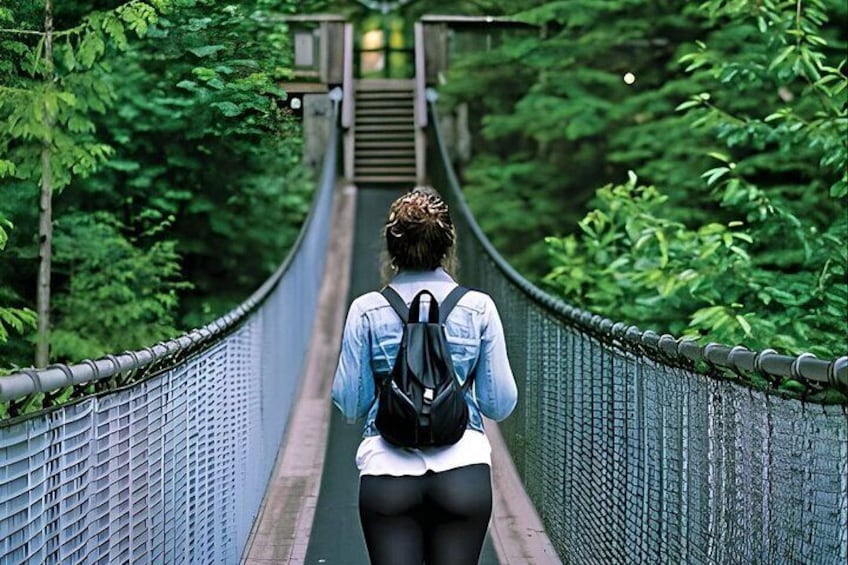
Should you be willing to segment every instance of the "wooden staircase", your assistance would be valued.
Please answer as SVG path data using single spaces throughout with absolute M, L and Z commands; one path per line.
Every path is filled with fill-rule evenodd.
M 416 184 L 416 165 L 413 81 L 388 79 L 384 80 L 371 79 L 358 81 L 355 92 L 354 153 L 354 182 L 360 184 L 401 183 L 411 185 Z

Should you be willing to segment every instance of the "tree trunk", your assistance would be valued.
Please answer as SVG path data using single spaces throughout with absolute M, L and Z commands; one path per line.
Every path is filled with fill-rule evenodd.
M 51 131 L 54 125 L 54 118 L 46 108 L 45 113 L 47 136 L 43 141 L 41 153 L 40 210 L 39 231 L 39 252 L 40 260 L 37 287 L 37 311 L 38 321 L 35 365 L 39 368 L 46 367 L 49 361 L 50 317 L 52 246 L 53 235 L 52 208 L 53 181 L 52 176 L 52 139 Z M 45 0 L 44 45 L 45 79 L 52 82 L 54 76 L 53 51 L 53 0 Z

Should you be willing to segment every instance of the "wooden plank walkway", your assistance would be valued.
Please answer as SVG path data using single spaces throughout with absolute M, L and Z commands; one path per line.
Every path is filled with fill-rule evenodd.
M 339 350 L 347 300 L 354 218 L 355 190 L 351 187 L 338 187 L 335 193 L 324 276 L 319 294 L 318 313 L 314 326 L 305 371 L 280 453 L 266 495 L 245 550 L 242 563 L 246 565 L 295 564 L 304 563 L 319 491 L 330 419 L 330 388 Z

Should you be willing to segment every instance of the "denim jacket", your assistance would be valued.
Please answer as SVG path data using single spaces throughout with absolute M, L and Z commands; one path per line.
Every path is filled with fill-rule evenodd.
M 466 396 L 469 409 L 469 428 L 483 432 L 482 414 L 494 420 L 503 420 L 513 411 L 517 400 L 517 389 L 508 360 L 502 325 L 494 303 L 487 294 L 469 290 L 451 312 L 446 323 L 446 335 L 458 380 L 463 384 L 473 371 L 474 381 Z M 375 381 L 389 376 L 398 351 L 403 329 L 402 322 L 385 298 L 379 292 L 370 292 L 359 297 L 351 304 L 345 324 L 340 355 L 332 388 L 333 400 L 349 424 L 366 415 L 363 437 L 379 435 L 374 423 L 376 414 Z M 408 304 L 420 290 L 428 289 L 440 303 L 457 284 L 442 268 L 434 271 L 402 271 L 389 283 Z M 422 319 L 426 316 L 425 297 L 422 301 Z

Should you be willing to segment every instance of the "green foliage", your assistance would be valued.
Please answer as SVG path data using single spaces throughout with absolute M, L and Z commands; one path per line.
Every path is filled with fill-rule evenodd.
M 464 174 L 468 200 L 480 218 L 486 218 L 496 193 L 500 215 L 484 220 L 484 229 L 522 272 L 539 274 L 536 255 L 514 250 L 516 240 L 528 249 L 538 226 L 546 226 L 551 262 L 545 284 L 581 306 L 642 327 L 757 348 L 774 347 L 790 354 L 808 350 L 822 357 L 842 356 L 848 349 L 848 211 L 847 186 L 848 124 L 845 67 L 847 9 L 842 3 L 821 0 L 789 3 L 714 0 L 695 5 L 687 2 L 603 2 L 597 1 L 540 2 L 516 16 L 540 26 L 540 36 L 509 36 L 495 50 L 457 61 L 441 94 L 447 109 L 462 103 L 483 118 L 473 123 L 475 155 Z M 628 170 L 636 170 L 644 185 L 618 184 Z M 536 171 L 523 177 L 506 171 Z M 569 221 L 576 214 L 586 217 L 580 223 Z
M 111 148 L 96 141 L 91 112 L 104 113 L 114 98 L 114 92 L 101 78 L 109 70 L 103 58 L 109 45 L 122 50 L 128 46 L 125 30 L 129 29 L 141 36 L 158 15 L 154 6 L 165 7 L 167 2 L 160 0 L 150 3 L 133 0 L 111 11 L 91 12 L 78 25 L 53 33 L 54 53 L 52 59 L 45 56 L 45 34 L 28 28 L 3 33 L 13 38 L 2 41 L 0 48 L 6 78 L 0 82 L 0 121 L 3 133 L 0 137 L 0 154 L 5 155 L 0 170 L 0 177 L 9 176 L 25 181 L 36 182 L 41 176 L 41 148 L 46 147 L 52 155 L 51 166 L 54 189 L 58 191 L 67 186 L 75 175 L 84 177 L 92 172 L 110 156 Z M 18 24 L 11 10 L 0 11 L 0 23 L 4 26 Z M 34 42 L 24 40 L 35 36 Z
M 296 10 L 297 1 L 249 0 L 237 3 L 203 0 L 128 2 L 81 0 L 56 5 L 55 57 L 54 80 L 45 66 L 33 64 L 40 52 L 43 6 L 29 4 L 0 12 L 0 28 L 17 28 L 27 33 L 0 34 L 0 178 L 0 193 L 9 217 L 17 226 L 0 267 L 0 303 L 33 304 L 37 263 L 38 187 L 40 150 L 47 142 L 53 156 L 53 175 L 63 189 L 54 202 L 56 225 L 52 356 L 63 362 L 143 346 L 205 323 L 244 299 L 273 271 L 296 236 L 310 203 L 312 184 L 309 172 L 301 165 L 302 145 L 300 127 L 285 108 L 286 94 L 277 85 L 290 71 L 288 38 L 277 14 Z M 0 353 L 0 364 L 28 364 L 30 335 L 12 336 Z
M 480 133 L 473 141 L 475 156 L 463 174 L 470 206 L 482 218 L 495 189 L 508 201 L 521 201 L 531 194 L 542 202 L 535 217 L 505 216 L 493 221 L 487 232 L 497 247 L 509 225 L 550 226 L 546 234 L 564 235 L 572 231 L 597 186 L 622 178 L 628 169 L 637 169 L 649 180 L 669 179 L 681 192 L 697 183 L 681 164 L 706 162 L 704 158 L 688 149 L 699 141 L 673 112 L 678 98 L 699 91 L 699 86 L 670 78 L 667 69 L 675 63 L 677 44 L 698 29 L 684 2 L 543 2 L 516 17 L 541 26 L 541 33 L 535 29 L 503 35 L 502 43 L 492 50 L 454 62 L 446 84 L 441 90 L 443 103 L 448 109 L 460 103 L 467 104 L 473 120 L 469 130 Z M 540 169 L 524 195 L 514 193 L 526 189 L 512 184 L 481 187 L 476 179 L 492 177 L 488 169 L 514 164 L 520 159 L 528 170 Z M 509 257 L 520 270 L 538 279 L 547 269 L 536 253 Z M 525 237 L 511 238 L 528 248 L 542 240 L 534 230 Z M 621 79 L 628 72 L 634 73 L 637 82 L 630 86 Z M 669 152 L 668 158 L 652 164 L 657 152 Z M 642 171 L 648 163 L 653 169 Z
M 178 241 L 185 279 L 193 283 L 193 291 L 182 294 L 180 327 L 189 328 L 208 322 L 245 298 L 273 271 L 296 236 L 309 205 L 312 186 L 310 174 L 301 164 L 302 140 L 300 126 L 285 110 L 286 95 L 276 84 L 290 73 L 289 49 L 285 30 L 272 20 L 269 5 L 281 10 L 292 9 L 295 4 L 252 0 L 237 5 L 208 0 L 196 2 L 161 19 L 138 46 L 121 57 L 122 79 L 116 86 L 120 106 L 115 114 L 104 117 L 101 127 L 121 153 L 84 189 L 114 210 L 127 210 L 120 220 L 135 231 L 148 229 L 170 215 L 177 217 L 168 233 Z
M 753 349 L 776 347 L 788 352 L 806 349 L 827 358 L 843 344 L 841 313 L 848 312 L 848 292 L 840 284 L 848 272 L 848 253 L 836 238 L 821 238 L 815 254 L 825 257 L 821 270 L 779 274 L 762 268 L 751 254 L 754 242 L 741 222 L 713 223 L 691 228 L 663 216 L 668 199 L 653 187 L 639 186 L 634 174 L 626 184 L 601 188 L 594 201 L 596 207 L 579 224 L 582 233 L 547 240 L 554 268 L 545 278 L 546 283 L 576 303 L 590 305 L 593 311 L 614 319 L 636 320 L 642 326 L 674 334 L 732 344 L 742 343 Z
M 180 264 L 175 241 L 155 240 L 156 232 L 169 228 L 167 221 L 134 239 L 126 237 L 126 227 L 108 212 L 83 213 L 76 212 L 63 216 L 57 227 L 55 276 L 67 289 L 56 301 L 57 322 L 52 340 L 53 355 L 59 359 L 95 358 L 124 349 L 136 349 L 176 335 L 176 311 L 178 291 L 191 286 L 180 281 Z
M 13 308 L 4 306 L 0 302 L 0 345 L 9 340 L 9 328 L 18 333 L 23 333 L 29 328 L 34 328 L 36 319 L 35 313 L 26 308 Z M 0 252 L 4 249 L 8 240 L 8 234 L 7 230 L 12 229 L 13 225 L 7 219 L 0 215 Z
M 535 270 L 523 270 L 527 274 L 541 273 L 538 266 L 543 266 L 547 263 L 544 239 L 549 233 L 561 233 L 580 219 L 575 210 L 552 214 L 550 200 L 547 196 L 553 197 L 558 187 L 551 182 L 550 170 L 554 167 L 548 163 L 535 163 L 522 158 L 520 153 L 489 165 L 489 159 L 480 157 L 466 172 L 466 179 L 475 186 L 475 208 L 481 206 L 483 202 L 489 202 L 484 210 L 478 210 L 475 216 L 496 247 L 517 263 L 524 265 L 537 265 Z M 504 193 L 509 190 L 509 198 L 504 198 Z

